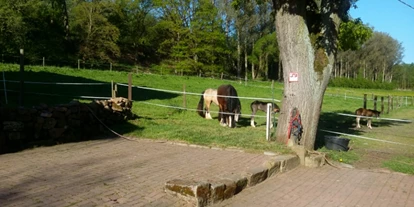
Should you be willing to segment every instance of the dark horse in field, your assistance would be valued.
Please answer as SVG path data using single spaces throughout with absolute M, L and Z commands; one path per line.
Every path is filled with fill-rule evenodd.
M 241 113 L 241 106 L 240 101 L 238 97 L 236 89 L 231 85 L 222 85 L 218 87 L 217 92 L 217 98 L 219 105 L 219 120 L 221 125 L 224 126 L 235 127 Z
M 372 122 L 372 118 L 371 117 L 379 117 L 381 112 L 376 110 L 361 108 L 357 109 L 355 112 L 356 116 L 357 114 L 356 120 L 356 124 L 357 124 L 356 128 L 361 128 L 360 123 L 361 116 L 369 117 L 368 119 L 367 117 L 367 127 L 370 129 L 372 129 L 371 122 Z
M 251 108 L 252 113 L 251 118 L 251 126 L 256 128 L 254 120 L 255 115 L 259 110 L 264 112 L 267 113 L 267 105 L 268 103 L 272 104 L 272 106 L 271 110 L 272 114 L 275 113 L 279 112 L 280 110 L 279 106 L 277 104 L 270 102 L 264 102 L 256 100 L 252 102 L 250 106 Z M 271 125 L 271 129 L 273 126 L 274 125 Z

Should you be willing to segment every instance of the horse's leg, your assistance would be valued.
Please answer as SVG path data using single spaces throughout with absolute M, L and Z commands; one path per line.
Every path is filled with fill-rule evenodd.
M 274 117 L 273 113 L 270 113 L 270 120 L 271 124 L 270 122 L 270 128 L 273 128 L 273 120 L 272 122 L 273 118 L 273 115 Z
M 224 112 L 221 106 L 219 106 L 219 121 L 221 126 L 226 126 L 226 123 L 224 123 L 225 116 L 226 115 L 222 113 Z
M 205 103 L 206 105 L 206 119 L 212 119 L 211 114 L 210 116 L 210 111 L 211 101 L 209 101 Z
M 368 117 L 367 124 L 368 128 L 371 129 L 372 129 L 371 123 L 371 119 L 369 118 Z
M 256 112 L 254 109 L 251 116 L 251 125 L 252 127 L 256 127 L 255 124 L 254 119 L 254 115 L 255 117 Z
M 232 115 L 229 115 L 228 118 L 228 125 L 231 129 L 233 126 L 233 121 L 234 123 L 233 119 L 234 120 Z
M 360 117 L 357 117 L 356 120 L 356 124 L 357 124 L 356 128 L 361 128 L 360 123 Z

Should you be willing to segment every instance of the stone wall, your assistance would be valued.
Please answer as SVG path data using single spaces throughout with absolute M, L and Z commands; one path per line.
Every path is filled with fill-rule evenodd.
M 55 106 L 50 106 L 43 104 L 29 108 L 0 108 L 0 154 L 21 150 L 30 147 L 44 145 L 51 145 L 68 142 L 87 140 L 92 139 L 107 132 L 102 123 L 109 126 L 134 118 L 134 114 L 131 112 L 132 102 L 122 97 L 106 100 L 96 100 L 90 103 L 81 103 L 77 101 L 73 101 L 67 104 L 63 104 Z

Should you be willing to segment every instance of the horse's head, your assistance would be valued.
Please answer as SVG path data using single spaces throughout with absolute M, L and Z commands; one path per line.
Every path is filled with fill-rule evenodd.
M 280 109 L 278 105 L 274 103 L 273 106 L 273 113 L 277 113 L 280 112 Z

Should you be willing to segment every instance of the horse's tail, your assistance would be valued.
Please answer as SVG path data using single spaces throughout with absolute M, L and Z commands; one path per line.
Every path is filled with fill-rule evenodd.
M 205 91 L 203 91 L 201 95 L 200 101 L 199 101 L 197 109 L 197 113 L 202 117 L 205 118 L 205 114 L 203 108 L 204 99 L 204 95 Z

